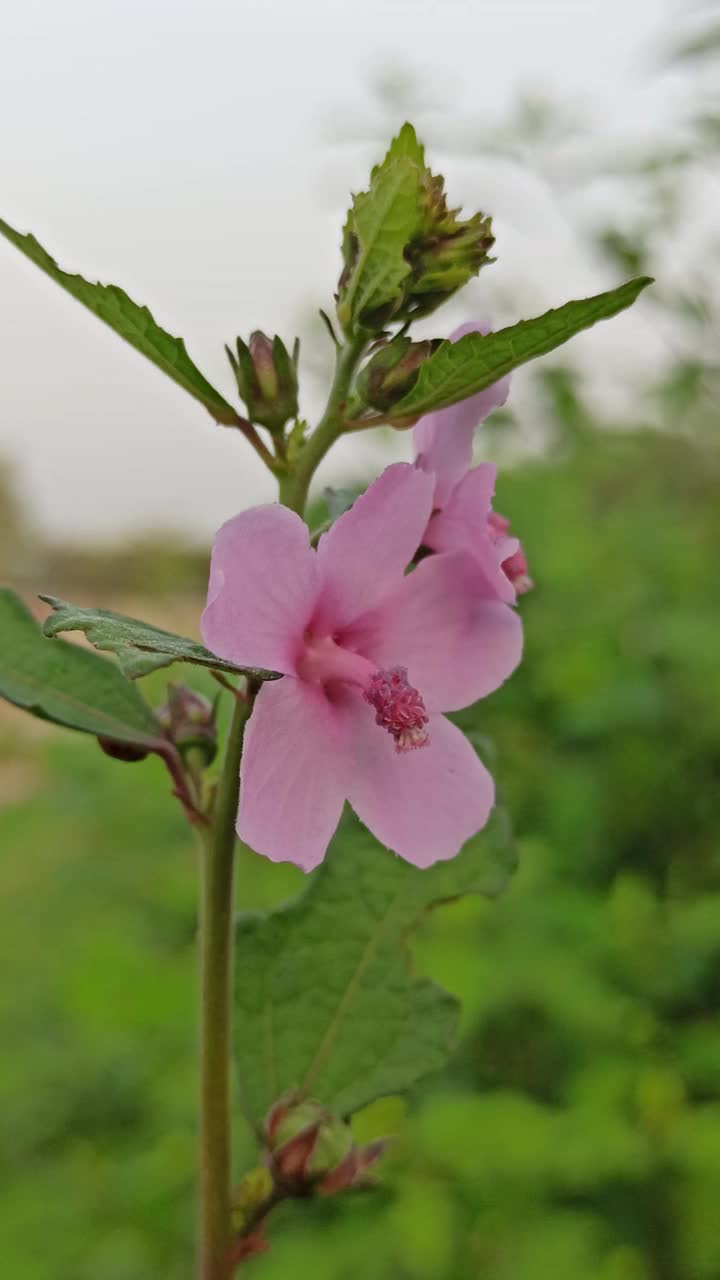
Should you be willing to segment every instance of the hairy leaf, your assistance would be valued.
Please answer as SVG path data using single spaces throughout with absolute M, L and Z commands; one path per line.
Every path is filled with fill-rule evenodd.
M 241 667 L 216 656 L 198 642 L 184 638 L 149 624 L 109 610 L 76 606 L 43 594 L 42 599 L 52 606 L 54 612 L 44 622 L 44 632 L 49 637 L 61 632 L 81 630 L 96 648 L 116 653 L 126 674 L 134 678 L 177 661 L 181 661 L 225 672 L 244 675 L 256 681 L 279 679 L 280 674 L 262 669 Z
M 264 917 L 244 917 L 238 922 L 236 955 L 237 1063 L 243 1105 L 251 1122 L 258 1122 L 273 1101 L 288 1089 L 296 1088 L 347 1115 L 379 1096 L 405 1090 L 421 1076 L 444 1065 L 457 1027 L 458 1009 L 455 999 L 431 982 L 412 977 L 406 943 L 408 932 L 433 905 L 469 892 L 496 894 L 503 886 L 514 862 L 505 817 L 500 811 L 487 831 L 471 841 L 457 858 L 422 872 L 380 847 L 354 819 L 344 821 L 342 834 L 305 892 L 291 904 Z
M 417 229 L 420 216 L 419 197 L 421 173 L 418 167 L 407 155 L 400 155 L 390 164 L 384 163 L 375 172 L 368 191 L 355 196 L 349 216 L 345 235 L 346 247 L 352 242 L 355 246 L 355 255 L 347 281 L 341 289 L 338 310 L 340 320 L 346 332 L 362 326 L 373 313 L 392 306 L 401 294 L 403 283 L 411 271 L 403 251 Z
M 448 406 L 478 392 L 521 365 L 558 347 L 583 330 L 628 308 L 652 281 L 650 277 L 640 277 L 610 291 L 584 299 L 570 302 L 543 315 L 485 335 L 470 333 L 454 343 L 444 342 L 421 367 L 418 378 L 410 392 L 392 408 L 392 421 L 411 420 L 428 412 Z
M 114 663 L 62 640 L 50 641 L 17 595 L 8 588 L 0 588 L 0 696 L 39 717 L 80 731 L 153 750 L 164 750 L 167 745 L 150 707 Z
M 239 414 L 208 381 L 192 361 L 181 338 L 174 337 L 156 324 L 148 308 L 137 304 L 118 286 L 89 282 L 79 275 L 64 272 L 33 236 L 20 234 L 0 218 L 0 232 L 35 264 L 203 405 L 217 422 L 227 425 L 238 424 Z

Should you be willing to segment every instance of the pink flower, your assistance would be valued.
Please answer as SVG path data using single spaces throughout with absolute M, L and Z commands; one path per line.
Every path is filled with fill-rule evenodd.
M 431 556 L 406 575 L 431 515 L 434 479 L 407 463 L 390 466 L 321 539 L 315 552 L 302 519 L 280 505 L 261 506 L 241 514 L 223 525 L 214 542 L 207 606 L 202 621 L 203 640 L 216 654 L 243 665 L 259 665 L 282 672 L 284 679 L 263 684 L 246 732 L 237 833 L 251 847 L 275 861 L 293 861 L 308 872 L 321 861 L 347 800 L 380 842 L 421 868 L 455 855 L 466 840 L 484 826 L 493 804 L 493 782 L 464 735 L 442 713 L 463 708 L 496 689 L 518 664 L 522 646 L 521 625 L 514 611 L 498 600 L 485 599 L 478 590 L 478 565 L 467 553 Z
M 509 377 L 505 377 L 479 393 L 445 409 L 426 415 L 416 425 L 413 432 L 417 466 L 435 478 L 433 513 L 422 543 L 436 552 L 467 551 L 474 555 L 482 571 L 487 593 L 510 604 L 517 596 L 534 585 L 528 575 L 527 561 L 519 541 L 508 536 L 509 521 L 491 510 L 497 467 L 488 463 L 471 468 L 474 429 L 496 408 L 504 404 L 509 392 Z M 485 323 L 469 323 L 461 326 L 449 336 L 453 342 L 471 332 L 489 333 L 491 328 Z

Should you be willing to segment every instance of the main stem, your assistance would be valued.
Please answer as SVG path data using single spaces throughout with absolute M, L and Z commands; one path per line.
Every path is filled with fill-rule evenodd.
M 233 895 L 235 827 L 239 793 L 239 776 L 245 728 L 258 688 L 251 687 L 246 700 L 237 700 L 227 740 L 212 826 L 204 836 L 200 926 L 201 977 L 200 984 L 200 1212 L 199 1280 L 229 1280 L 234 1269 L 230 1261 L 231 1231 L 231 1144 L 230 1057 L 233 933 Z M 356 367 L 366 345 L 366 338 L 354 338 L 338 350 L 335 374 L 323 417 L 298 456 L 292 469 L 280 477 L 280 502 L 303 516 L 309 487 L 315 469 L 344 428 L 342 412 Z
M 325 411 L 322 418 L 302 449 L 291 470 L 280 478 L 280 502 L 301 515 L 304 513 L 310 483 L 317 467 L 332 445 L 344 431 L 342 409 L 350 388 L 354 372 L 367 343 L 367 337 L 354 337 L 346 345 L 338 348 L 334 378 L 331 386 Z
M 228 1280 L 231 1272 L 228 1260 L 231 1241 L 231 1156 L 230 1043 L 233 946 L 233 895 L 235 828 L 238 803 L 240 763 L 245 729 L 256 691 L 251 689 L 246 700 L 236 700 L 219 782 L 213 826 L 204 838 L 200 916 L 200 1063 L 199 1280 Z

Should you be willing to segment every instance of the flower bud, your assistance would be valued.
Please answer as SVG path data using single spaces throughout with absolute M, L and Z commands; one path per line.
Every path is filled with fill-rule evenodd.
M 280 432 L 287 421 L 298 414 L 298 395 L 297 366 L 299 346 L 297 340 L 291 357 L 281 339 L 277 336 L 270 340 L 262 331 L 253 331 L 247 345 L 238 337 L 236 341 L 237 355 L 225 347 L 235 375 L 240 395 L 244 402 L 251 420 L 266 427 L 272 432 Z
M 443 220 L 443 229 L 436 235 L 430 235 L 418 248 L 413 260 L 413 283 L 411 292 L 416 316 L 426 314 L 473 278 L 490 259 L 488 255 L 494 241 L 490 218 L 478 213 L 466 222 L 459 222 L 454 210 Z
M 398 336 L 378 350 L 359 373 L 352 397 L 347 407 L 347 413 L 351 417 L 369 407 L 382 411 L 388 410 L 412 389 L 415 383 L 422 365 L 439 345 L 440 340 L 428 340 L 414 343 L 408 336 Z
M 337 315 L 344 332 L 349 335 L 362 331 L 379 334 L 389 323 L 403 323 L 432 312 L 492 260 L 488 255 L 494 243 L 490 217 L 479 211 L 466 220 L 459 218 L 459 209 L 449 209 L 442 175 L 433 174 L 425 161 L 425 153 L 411 125 L 405 124 L 393 141 L 383 162 L 372 170 L 369 190 L 355 197 L 343 231 L 342 247 L 343 267 L 338 283 Z M 382 257 L 382 270 L 377 269 Z
M 376 1183 L 368 1171 L 385 1152 L 388 1145 L 388 1139 L 379 1139 L 363 1147 L 353 1147 L 344 1160 L 326 1175 L 318 1185 L 318 1193 L 325 1197 L 353 1188 L 370 1188 Z
M 291 1188 L 295 1194 L 306 1194 L 335 1172 L 342 1170 L 341 1180 L 343 1185 L 350 1185 L 347 1180 L 346 1162 L 355 1150 L 350 1129 L 344 1121 L 310 1098 L 304 1101 L 294 1102 L 289 1098 L 276 1103 L 265 1122 L 265 1147 L 270 1169 L 283 1187 Z
M 188 751 L 197 750 L 202 754 L 207 765 L 214 759 L 217 748 L 217 738 L 214 706 L 204 696 L 181 684 L 169 683 L 167 689 L 167 702 L 157 710 L 156 715 L 167 735 L 183 757 Z

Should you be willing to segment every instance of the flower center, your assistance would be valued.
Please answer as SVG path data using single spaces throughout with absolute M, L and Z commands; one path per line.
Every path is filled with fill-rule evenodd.
M 377 669 L 373 663 L 358 653 L 345 648 L 329 635 L 318 639 L 307 635 L 303 651 L 297 662 L 298 676 L 326 685 L 337 683 L 350 684 L 362 690 L 364 699 L 376 710 L 375 723 L 393 736 L 397 752 L 403 753 L 425 745 L 429 740 L 427 711 L 420 692 L 409 683 L 407 669 L 399 666 L 385 670 Z
M 421 694 L 408 682 L 406 669 L 398 666 L 388 670 L 379 670 L 374 673 L 364 691 L 364 698 L 376 711 L 376 724 L 386 729 L 394 739 L 397 752 L 405 752 L 426 745 L 429 740 L 427 727 L 428 716 Z

